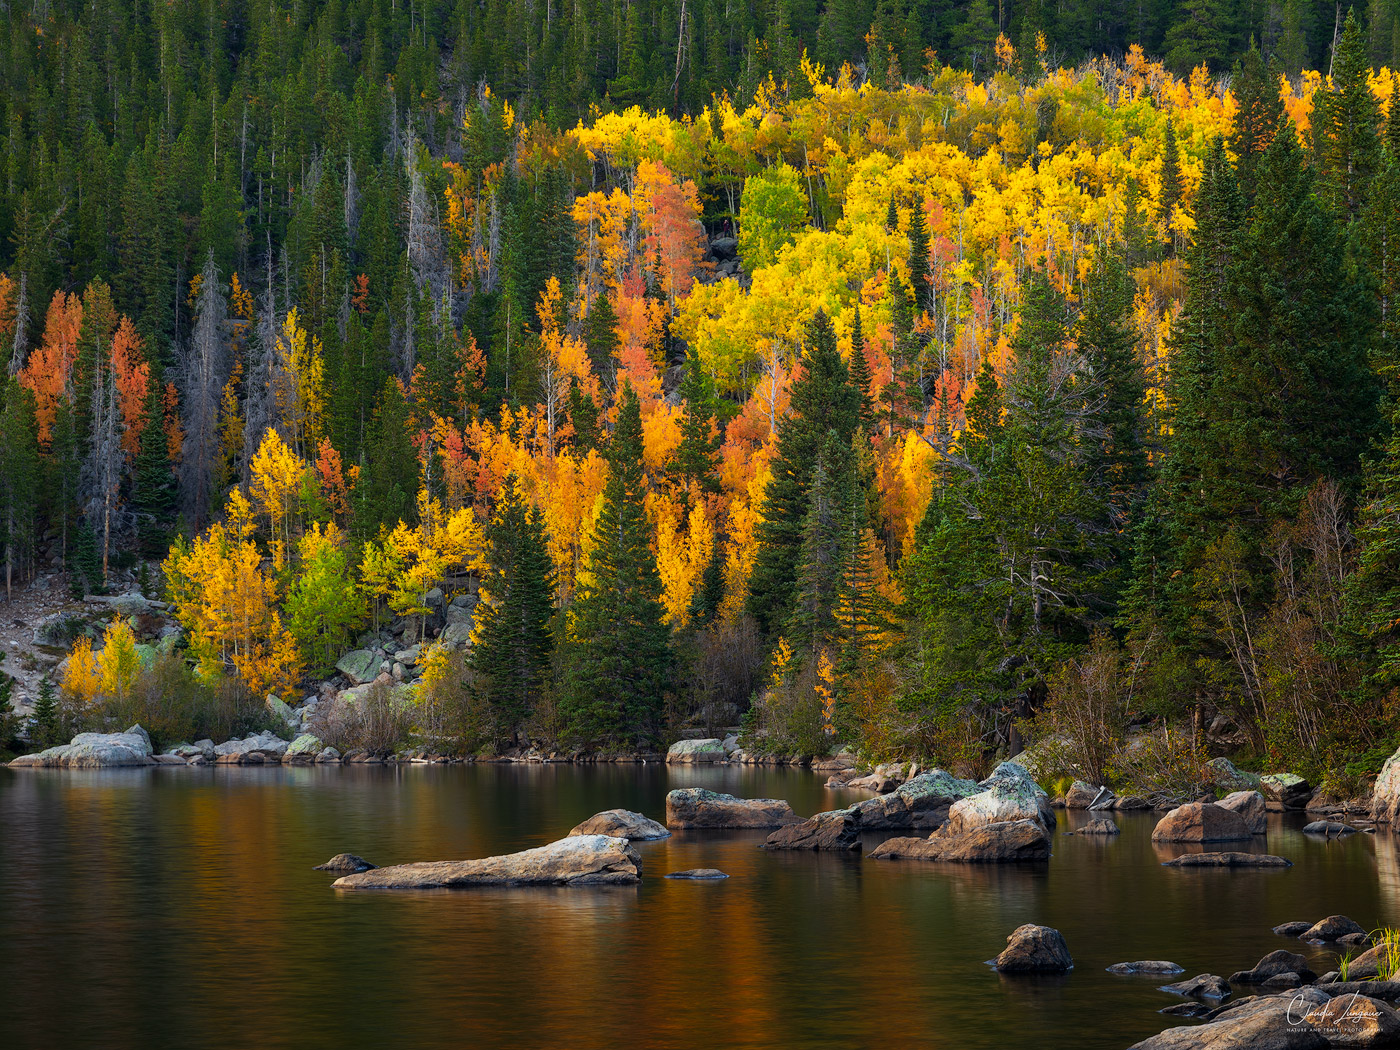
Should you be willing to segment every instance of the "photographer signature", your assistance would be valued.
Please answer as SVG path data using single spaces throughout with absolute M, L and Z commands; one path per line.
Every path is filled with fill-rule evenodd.
M 1344 1031 L 1372 1023 L 1376 1020 L 1376 1014 L 1370 999 L 1357 992 L 1347 993 L 1337 996 L 1325 1003 L 1317 1004 L 1307 1000 L 1300 990 L 1290 1001 L 1287 1013 L 1287 1022 L 1294 1027 L 1308 1022 L 1321 1031 Z M 1326 1011 L 1326 1020 L 1308 1021 L 1307 1015 L 1315 1011 Z M 1348 1000 L 1344 1009 L 1338 1013 L 1334 1005 L 1341 1003 L 1344 999 Z M 1357 1010 L 1357 999 L 1361 1000 L 1361 1008 Z

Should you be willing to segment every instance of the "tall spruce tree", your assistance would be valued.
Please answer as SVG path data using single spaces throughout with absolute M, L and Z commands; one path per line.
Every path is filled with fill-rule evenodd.
M 779 423 L 771 478 L 764 494 L 757 531 L 758 550 L 749 582 L 748 608 L 765 632 L 778 633 L 792 608 L 805 519 L 808 512 L 808 491 L 819 451 L 830 433 L 840 445 L 848 445 L 859 421 L 860 396 L 850 383 L 848 370 L 837 349 L 835 334 L 828 317 L 820 311 L 809 325 L 801 373 L 793 383 L 789 413 Z
M 645 509 L 646 490 L 639 400 L 629 383 L 622 390 L 617 422 L 608 449 L 609 478 L 604 488 L 602 505 L 572 610 L 569 650 L 569 677 L 559 706 L 568 736 L 584 746 L 642 745 L 657 740 L 665 698 L 672 686 L 674 659 L 661 601 L 661 584 Z
M 497 738 L 517 742 L 521 726 L 535 709 L 547 683 L 555 644 L 551 622 L 554 598 L 554 578 L 542 516 L 519 492 L 514 474 L 505 478 L 488 533 L 488 565 L 481 584 L 485 597 L 477 609 L 477 640 L 471 658 L 478 690 L 493 712 Z
M 1277 67 L 1268 69 L 1257 47 L 1253 46 L 1235 65 L 1233 88 L 1238 107 L 1234 126 L 1229 139 L 1230 150 L 1235 154 L 1238 184 L 1246 201 L 1252 201 L 1255 192 L 1256 174 L 1259 162 L 1275 135 L 1282 116 L 1282 106 L 1279 95 Z
M 1370 185 L 1380 164 L 1380 105 L 1368 86 L 1370 66 L 1361 27 L 1349 9 L 1332 64 L 1332 91 L 1319 92 L 1315 101 L 1314 134 L 1318 143 L 1318 164 L 1321 174 L 1320 187 L 1337 215 L 1347 222 L 1357 216 L 1366 202 Z

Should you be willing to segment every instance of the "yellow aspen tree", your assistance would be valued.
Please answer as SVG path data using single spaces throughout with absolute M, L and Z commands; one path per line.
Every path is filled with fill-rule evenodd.
M 101 684 L 101 676 L 97 660 L 92 650 L 92 640 L 85 636 L 76 640 L 68 656 L 61 680 L 61 691 L 72 701 L 84 706 L 91 704 L 97 695 Z

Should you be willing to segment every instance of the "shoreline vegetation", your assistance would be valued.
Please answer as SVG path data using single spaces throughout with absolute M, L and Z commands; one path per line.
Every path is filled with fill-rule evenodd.
M 498 57 L 470 4 L 443 25 L 369 1 L 207 20 L 176 4 L 156 20 L 59 4 L 11 11 L 0 85 L 10 138 L 0 225 L 0 552 L 16 628 L 4 628 L 0 749 L 33 753 L 139 725 L 153 755 L 266 764 L 281 745 L 317 756 L 658 755 L 677 738 L 717 739 L 726 759 L 936 766 L 976 780 L 1016 757 L 1050 790 L 1079 781 L 1158 804 L 1189 802 L 1270 775 L 1297 776 L 1342 812 L 1372 794 L 1390 821 L 1400 733 L 1400 564 L 1394 551 L 1400 474 L 1400 107 L 1394 3 L 1337 13 L 1336 25 L 1211 23 L 1165 7 L 1151 27 L 1076 28 L 1068 15 L 965 5 L 943 23 L 916 5 L 756 21 L 753 39 L 660 53 L 657 31 L 627 14 L 617 53 L 518 11 L 520 31 L 553 41 L 541 73 Z M 124 35 L 130 63 L 102 48 Z

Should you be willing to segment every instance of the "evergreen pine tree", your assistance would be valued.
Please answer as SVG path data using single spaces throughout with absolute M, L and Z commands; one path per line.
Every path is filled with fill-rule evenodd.
M 609 475 L 601 509 L 573 608 L 568 682 L 560 703 L 560 714 L 571 737 L 585 746 L 638 745 L 657 739 L 665 696 L 671 688 L 674 660 L 661 601 L 661 583 L 651 545 L 645 503 L 640 404 L 629 383 L 623 387 L 616 426 L 608 450 Z
M 930 240 L 922 200 L 916 199 L 910 210 L 910 221 L 908 233 L 909 253 L 908 257 L 909 279 L 913 292 L 915 313 L 931 311 L 933 307 L 930 250 Z
M 488 567 L 481 581 L 485 599 L 477 606 L 476 643 L 471 656 L 477 687 L 493 713 L 498 738 L 518 742 L 519 729 L 536 707 L 547 681 L 555 643 L 551 623 L 554 594 L 554 578 L 541 514 L 519 493 L 513 473 L 504 480 L 489 531 Z
M 45 674 L 41 680 L 31 714 L 30 741 L 33 746 L 41 750 L 63 742 L 61 725 L 56 690 L 50 676 Z
M 131 506 L 136 516 L 139 554 L 147 558 L 162 558 L 169 545 L 169 532 L 177 501 L 175 481 L 169 458 L 160 385 L 153 378 L 148 384 L 141 436 L 133 467 L 133 486 Z
M 1332 91 L 1318 93 L 1315 102 L 1314 130 L 1319 142 L 1320 186 L 1337 215 L 1346 222 L 1358 215 L 1365 203 L 1371 182 L 1380 164 L 1380 105 L 1368 86 L 1369 62 L 1360 25 L 1349 9 L 1332 64 Z
M 354 531 L 361 540 L 375 538 L 381 529 L 412 518 L 419 485 L 419 462 L 408 433 L 409 409 L 398 381 L 391 377 L 385 381 L 375 415 L 369 429 L 359 480 L 354 489 Z
M 1170 226 L 1178 209 L 1182 203 L 1182 180 L 1178 147 L 1173 120 L 1168 118 L 1164 139 L 1161 179 L 1160 216 L 1166 229 L 1168 245 L 1175 245 L 1175 235 Z
M 1267 69 L 1257 46 L 1252 46 L 1243 58 L 1234 65 L 1233 88 L 1238 107 L 1234 127 L 1229 139 L 1229 148 L 1236 155 L 1237 181 L 1246 202 L 1252 201 L 1255 192 L 1256 174 L 1259 161 L 1276 134 L 1282 115 L 1282 108 L 1278 88 L 1278 69 Z
M 681 441 L 674 454 L 670 468 L 681 494 L 682 503 L 688 507 L 692 497 L 719 491 L 717 469 L 722 435 L 714 429 L 715 403 L 710 381 L 701 368 L 692 360 L 686 365 L 679 392 L 684 407 L 681 422 Z
M 860 401 L 858 417 L 859 425 L 870 435 L 876 434 L 877 421 L 872 393 L 873 378 L 866 355 L 860 308 L 856 306 L 853 316 L 851 338 L 851 352 L 848 370 L 851 384 L 857 392 Z

